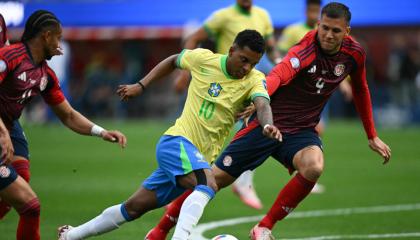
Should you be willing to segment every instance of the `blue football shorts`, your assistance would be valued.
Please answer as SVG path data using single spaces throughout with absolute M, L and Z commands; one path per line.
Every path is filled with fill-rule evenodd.
M 143 183 L 143 187 L 149 190 L 156 192 L 158 200 L 159 207 L 163 206 L 170 202 L 184 192 L 185 188 L 178 186 L 176 180 L 177 176 L 185 175 L 199 169 L 210 169 L 210 165 L 196 147 L 187 139 L 181 136 L 175 136 L 165 135 L 160 138 L 156 148 L 156 155 L 158 163 L 158 167 Z

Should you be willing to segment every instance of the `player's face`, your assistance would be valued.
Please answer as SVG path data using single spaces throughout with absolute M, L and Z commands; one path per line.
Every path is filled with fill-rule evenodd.
M 237 3 L 241 8 L 249 10 L 252 6 L 252 0 L 237 0 Z
M 320 5 L 316 4 L 309 4 L 308 6 L 307 4 L 306 14 L 307 24 L 312 27 L 314 27 L 316 24 L 319 18 L 320 9 Z
M 330 18 L 324 14 L 318 24 L 318 39 L 322 49 L 325 53 L 329 54 L 333 54 L 339 51 L 342 42 L 345 36 L 347 36 L 350 32 L 350 28 L 345 18 Z
M 62 30 L 61 26 L 57 26 L 45 32 L 45 55 L 47 60 L 49 60 L 54 56 L 63 54 L 62 50 L 60 46 L 60 42 L 62 38 Z
M 232 46 L 229 52 L 229 57 L 227 63 L 227 70 L 230 75 L 235 78 L 239 79 L 245 77 L 255 66 L 260 60 L 262 54 L 256 52 L 251 50 L 250 48 L 246 46 L 242 49 L 238 46 Z

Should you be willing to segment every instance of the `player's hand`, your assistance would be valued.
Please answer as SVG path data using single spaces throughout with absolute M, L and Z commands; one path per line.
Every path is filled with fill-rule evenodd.
M 372 139 L 369 139 L 369 146 L 372 150 L 376 152 L 384 158 L 384 160 L 383 164 L 385 164 L 389 162 L 391 155 L 391 150 L 389 146 L 382 141 L 379 137 L 376 137 Z
M 252 102 L 250 105 L 246 107 L 243 111 L 237 114 L 236 115 L 236 119 L 237 121 L 242 119 L 244 122 L 245 126 L 248 126 L 248 122 L 252 114 L 255 113 L 256 109 L 254 104 Z
M 120 85 L 117 90 L 117 94 L 118 94 L 121 100 L 125 101 L 131 98 L 139 95 L 143 92 L 143 88 L 137 83 L 133 84 L 127 85 Z
M 125 135 L 118 131 L 114 130 L 108 131 L 106 130 L 101 133 L 103 139 L 110 142 L 114 142 L 119 144 L 122 148 L 125 148 L 126 146 L 127 140 Z
M 0 164 L 8 165 L 12 160 L 14 155 L 14 150 L 13 145 L 8 132 L 4 133 L 0 133 L 0 147 L 1 151 L 0 160 Z
M 267 137 L 271 138 L 276 139 L 281 142 L 282 140 L 282 135 L 279 129 L 273 125 L 267 124 L 263 127 L 263 134 Z

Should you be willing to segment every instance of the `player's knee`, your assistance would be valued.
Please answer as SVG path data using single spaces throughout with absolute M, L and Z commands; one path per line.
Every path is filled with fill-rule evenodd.
M 314 162 L 312 163 L 307 165 L 300 170 L 300 174 L 307 179 L 313 181 L 317 181 L 322 174 L 323 172 L 323 164 L 320 162 Z
M 40 215 L 40 208 L 41 210 L 39 199 L 37 198 L 35 198 L 30 201 L 26 203 L 25 204 L 24 206 L 18 209 L 17 210 L 19 214 L 19 215 L 23 216 L 34 217 L 39 217 Z

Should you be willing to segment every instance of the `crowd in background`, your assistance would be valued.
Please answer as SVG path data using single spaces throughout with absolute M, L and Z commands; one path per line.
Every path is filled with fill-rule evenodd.
M 176 117 L 179 112 L 179 103 L 182 96 L 178 95 L 174 89 L 173 77 L 163 80 L 150 89 L 142 96 L 128 103 L 121 102 L 115 93 L 116 88 L 120 84 L 132 83 L 137 81 L 149 71 L 160 61 L 170 55 L 181 51 L 181 39 L 167 38 L 169 39 L 124 40 L 69 41 L 66 53 L 68 60 L 63 62 L 61 68 L 66 68 L 65 76 L 61 77 L 63 87 L 73 105 L 81 112 L 90 117 L 119 119 L 136 118 L 149 118 L 172 119 Z M 415 27 L 370 27 L 352 29 L 352 34 L 367 50 L 368 79 L 372 95 L 375 118 L 379 126 L 390 127 L 397 127 L 420 122 L 420 30 Z M 330 100 L 330 118 L 352 118 L 357 117 L 352 103 L 346 102 L 339 92 Z M 31 121 L 44 121 L 49 119 L 49 115 L 41 105 L 34 104 L 26 115 Z M 276 29 L 276 38 L 281 35 L 282 29 Z

